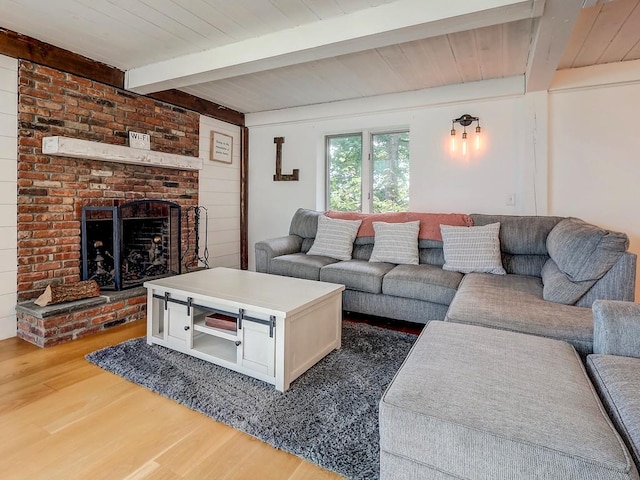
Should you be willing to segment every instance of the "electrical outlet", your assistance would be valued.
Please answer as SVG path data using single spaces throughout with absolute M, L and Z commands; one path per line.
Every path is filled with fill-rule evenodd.
M 515 193 L 511 193 L 507 195 L 506 200 L 506 205 L 509 206 L 515 206 L 516 204 L 516 197 Z

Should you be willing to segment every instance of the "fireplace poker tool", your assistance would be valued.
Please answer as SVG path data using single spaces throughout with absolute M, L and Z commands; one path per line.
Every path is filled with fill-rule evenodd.
M 187 208 L 186 223 L 186 239 L 187 247 L 183 256 L 183 264 L 188 271 L 190 266 L 184 260 L 189 258 L 189 250 L 191 250 L 191 229 L 189 223 L 189 212 L 193 210 L 194 218 L 194 225 L 193 230 L 195 238 L 193 260 L 202 263 L 206 268 L 210 268 L 208 261 L 209 256 L 208 247 L 208 211 L 206 207 L 200 206 L 192 206 Z M 200 256 L 200 232 L 199 232 L 201 212 L 204 211 L 205 221 L 205 228 L 204 247 L 202 256 Z

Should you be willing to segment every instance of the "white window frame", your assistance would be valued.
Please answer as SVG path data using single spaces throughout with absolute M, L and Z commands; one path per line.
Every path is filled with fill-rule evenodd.
M 361 169 L 361 213 L 371 213 L 373 210 L 373 164 L 372 160 L 373 140 L 373 135 L 384 134 L 402 133 L 406 132 L 410 135 L 410 127 L 397 127 L 395 128 L 369 129 L 365 129 L 344 133 L 329 134 L 325 135 L 324 148 L 325 174 L 325 208 L 328 208 L 330 195 L 330 182 L 329 151 L 328 146 L 331 138 L 357 136 L 361 137 L 362 158 Z

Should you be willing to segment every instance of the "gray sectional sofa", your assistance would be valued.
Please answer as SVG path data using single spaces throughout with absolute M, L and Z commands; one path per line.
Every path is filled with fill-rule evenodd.
M 325 256 L 307 255 L 317 233 L 318 217 L 324 213 L 300 208 L 292 218 L 289 235 L 255 243 L 256 271 L 343 284 L 343 310 L 420 323 L 435 319 L 509 330 L 569 341 L 583 356 L 592 352 L 593 327 L 592 302 L 597 299 L 634 301 L 636 256 L 626 251 L 626 235 L 603 230 L 575 219 L 557 217 L 486 215 L 476 214 L 470 215 L 473 225 L 482 226 L 499 222 L 502 263 L 508 275 L 495 275 L 483 273 L 462 273 L 444 270 L 443 241 L 419 239 L 419 265 L 400 265 L 369 261 L 374 243 L 374 237 L 356 237 L 351 260 L 341 261 Z M 558 265 L 579 281 L 570 281 L 568 276 L 559 270 Z M 545 297 L 566 301 L 570 304 L 547 301 Z
M 381 479 L 507 479 L 640 480 L 640 304 L 630 303 L 634 298 L 636 256 L 626 251 L 627 237 L 571 218 L 471 215 L 474 226 L 500 223 L 499 239 L 505 275 L 453 272 L 442 269 L 445 262 L 441 240 L 419 240 L 419 265 L 408 265 L 368 262 L 375 238 L 359 236 L 354 242 L 353 259 L 344 261 L 306 254 L 314 241 L 320 212 L 300 209 L 292 219 L 289 235 L 256 243 L 256 270 L 264 272 L 345 284 L 343 309 L 427 324 L 380 401 L 380 441 Z

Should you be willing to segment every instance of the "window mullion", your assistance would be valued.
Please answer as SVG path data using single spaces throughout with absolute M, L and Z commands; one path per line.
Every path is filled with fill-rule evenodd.
M 361 178 L 362 186 L 362 209 L 363 213 L 371 213 L 373 210 L 373 193 L 372 189 L 373 177 L 373 173 L 371 157 L 371 134 L 367 131 L 362 131 L 362 174 Z

